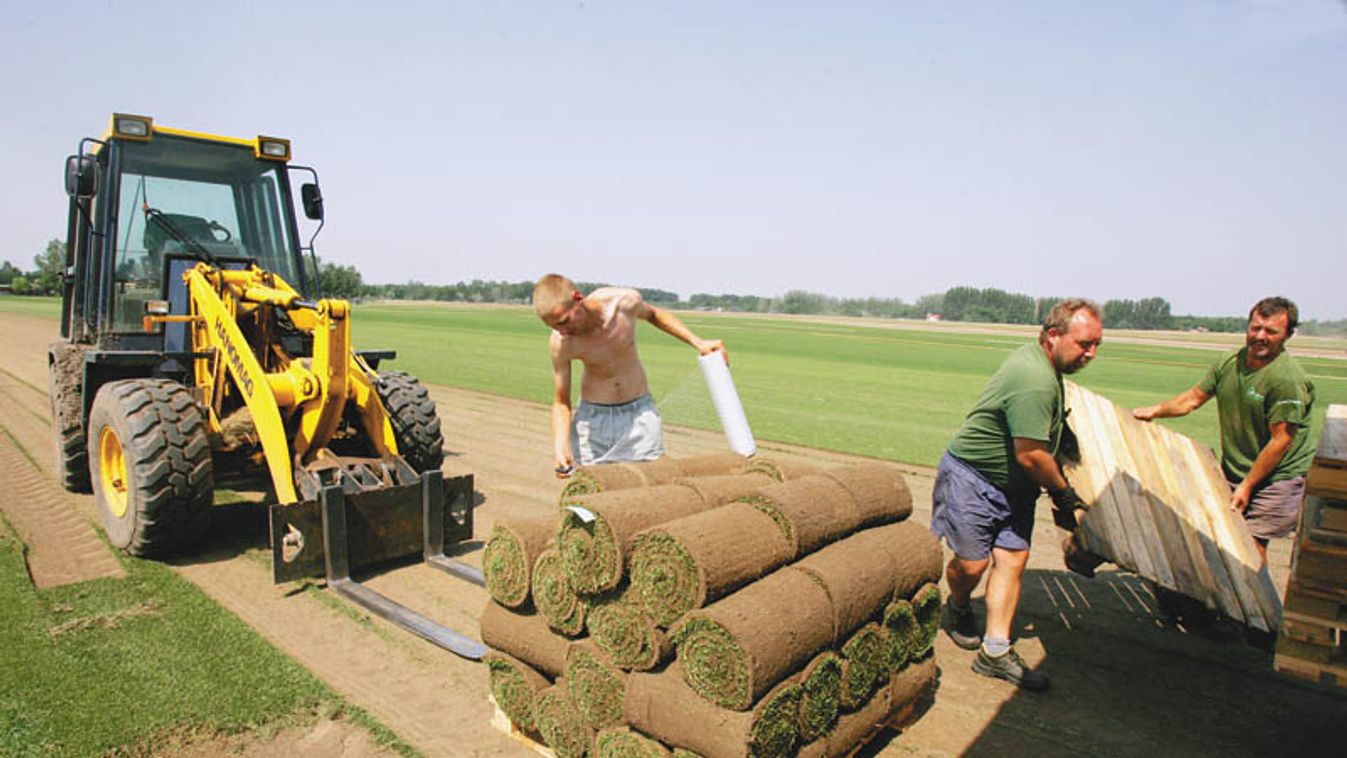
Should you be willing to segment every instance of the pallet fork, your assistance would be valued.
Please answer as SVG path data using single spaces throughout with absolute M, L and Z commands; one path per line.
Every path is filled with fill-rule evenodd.
M 472 474 L 445 479 L 438 470 L 417 474 L 409 468 L 392 472 L 401 485 L 375 486 L 378 476 L 373 474 L 375 461 L 346 462 L 317 489 L 316 498 L 289 505 L 270 506 L 273 579 L 279 583 L 323 574 L 329 589 L 378 616 L 468 660 L 480 660 L 487 647 L 361 584 L 350 576 L 352 571 L 420 554 L 427 564 L 480 587 L 485 584 L 481 570 L 446 556 L 445 547 L 471 538 L 473 526 L 472 512 L 475 495 Z

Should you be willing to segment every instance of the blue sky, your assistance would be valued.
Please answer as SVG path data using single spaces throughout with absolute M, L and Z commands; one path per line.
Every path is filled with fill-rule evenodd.
M 1342 289 L 1347 248 L 1347 4 L 1340 0 L 1133 0 L 1126 2 L 579 2 L 369 3 L 11 2 L 0 35 L 0 75 L 7 106 L 0 122 L 0 158 L 11 173 L 0 257 L 24 265 L 66 227 L 60 165 L 81 136 L 100 135 L 112 110 L 148 114 L 162 124 L 239 136 L 276 135 L 293 139 L 296 162 L 316 166 L 322 178 L 329 222 L 316 243 L 321 257 L 360 268 L 367 281 L 529 279 L 554 270 L 582 279 L 696 292 L 775 295 L 796 287 L 841 296 L 915 297 L 960 285 L 1105 299 L 1163 296 L 1179 314 L 1238 315 L 1265 293 L 1289 295 L 1309 318 L 1347 318 Z

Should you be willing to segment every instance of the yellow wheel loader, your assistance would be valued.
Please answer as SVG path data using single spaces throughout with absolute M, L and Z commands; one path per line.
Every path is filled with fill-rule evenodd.
M 345 300 L 318 297 L 311 237 L 302 245 L 290 175 L 305 175 L 298 200 L 317 235 L 324 212 L 315 170 L 290 164 L 290 142 L 275 137 L 233 138 L 164 127 L 147 117 L 116 113 L 102 139 L 85 138 L 66 163 L 65 184 L 70 197 L 60 339 L 49 350 L 53 428 L 61 483 L 72 491 L 93 492 L 109 541 L 129 554 L 151 556 L 187 552 L 210 526 L 216 470 L 264 471 L 274 497 L 269 507 L 273 576 L 277 583 L 322 574 L 335 592 L 461 656 L 479 659 L 484 647 L 352 581 L 350 571 L 414 555 L 466 581 L 482 584 L 481 571 L 446 557 L 444 547 L 472 537 L 473 477 L 443 478 L 443 438 L 434 403 L 415 377 L 378 368 L 392 353 L 356 351 L 350 341 L 350 307 Z

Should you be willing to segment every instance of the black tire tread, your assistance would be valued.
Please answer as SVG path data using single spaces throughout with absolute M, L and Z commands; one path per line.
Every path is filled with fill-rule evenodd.
M 84 347 L 68 343 L 58 343 L 51 346 L 52 360 L 49 366 L 49 390 L 57 478 L 64 489 L 70 492 L 85 494 L 92 493 L 86 433 L 82 418 L 82 366 Z
M 400 371 L 379 372 L 376 389 L 390 420 L 401 456 L 418 472 L 439 470 L 443 462 L 443 439 L 441 423 L 434 403 L 425 387 L 413 375 Z
M 134 534 L 124 551 L 139 556 L 158 556 L 181 552 L 197 541 L 207 528 L 213 496 L 213 461 L 203 413 L 189 391 L 179 383 L 163 379 L 136 379 L 113 382 L 101 388 L 95 406 L 106 399 L 124 419 L 130 433 L 121 440 L 129 477 L 134 477 L 137 496 L 129 506 L 136 509 Z M 96 450 L 97 441 L 91 433 L 89 447 Z

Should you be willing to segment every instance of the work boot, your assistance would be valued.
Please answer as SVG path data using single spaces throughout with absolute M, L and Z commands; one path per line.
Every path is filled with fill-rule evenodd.
M 991 656 L 984 650 L 980 650 L 971 667 L 974 672 L 986 676 L 1006 680 L 1025 690 L 1034 691 L 1046 690 L 1050 683 L 1049 677 L 1028 668 L 1013 647 L 1001 656 Z
M 966 650 L 972 650 L 980 648 L 982 641 L 982 636 L 978 628 L 976 617 L 970 605 L 962 609 L 956 608 L 953 603 L 947 601 L 945 606 L 942 626 L 956 646 Z

